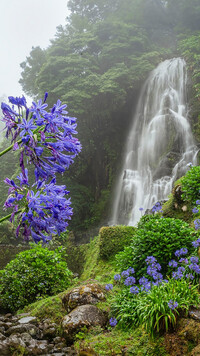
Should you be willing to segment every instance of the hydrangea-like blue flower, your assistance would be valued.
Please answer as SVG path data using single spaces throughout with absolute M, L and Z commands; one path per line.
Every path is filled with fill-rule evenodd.
M 135 285 L 136 279 L 134 277 L 130 276 L 131 277 L 127 277 L 124 282 L 124 285 L 129 286 L 133 285 L 134 283 Z
M 126 271 L 122 271 L 121 275 L 123 278 L 127 278 L 128 277 L 130 273 L 129 270 L 124 270 Z
M 178 303 L 176 301 L 170 300 L 168 303 L 168 305 L 171 310 L 175 310 L 178 306 Z
M 139 280 L 139 284 L 142 285 L 149 283 L 149 280 L 145 277 L 141 277 Z
M 139 292 L 139 288 L 136 286 L 134 286 L 130 288 L 130 293 L 134 294 L 138 294 Z
M 119 281 L 121 278 L 120 274 L 116 274 L 114 277 L 114 279 L 115 281 Z
M 130 274 L 134 274 L 135 272 L 134 268 L 133 267 L 129 267 L 128 270 Z
M 178 261 L 181 263 L 188 264 L 188 259 L 186 258 L 182 258 Z
M 197 240 L 192 242 L 193 247 L 195 248 L 199 247 L 200 243 L 200 238 L 198 239 Z
M 195 206 L 192 210 L 193 213 L 195 214 L 199 212 L 199 208 L 198 210 Z
M 157 202 L 153 207 L 152 210 L 153 214 L 155 212 L 162 212 L 162 207 L 160 203 L 161 202 Z
M 187 273 L 189 274 L 186 274 L 186 278 L 190 279 L 191 280 L 195 279 L 194 278 L 193 274 L 189 273 L 191 274 Z
M 175 252 L 175 256 L 177 257 L 181 257 L 179 256 L 184 255 L 188 253 L 188 252 L 187 248 L 181 248 L 180 250 L 176 250 Z
M 115 327 L 117 324 L 117 319 L 112 317 L 112 318 L 109 319 L 109 322 L 110 326 Z
M 108 291 L 113 289 L 113 285 L 109 283 L 109 285 L 108 283 L 105 287 L 105 289 Z
M 157 262 L 156 258 L 153 256 L 148 256 L 145 260 L 145 262 L 149 265 Z
M 196 200 L 196 204 L 199 205 L 200 205 L 200 200 Z
M 172 267 L 176 268 L 178 265 L 177 261 L 173 260 L 171 260 L 168 265 L 171 267 Z
M 199 262 L 199 258 L 196 256 L 192 256 L 191 258 L 190 256 L 190 261 L 193 263 L 198 263 Z

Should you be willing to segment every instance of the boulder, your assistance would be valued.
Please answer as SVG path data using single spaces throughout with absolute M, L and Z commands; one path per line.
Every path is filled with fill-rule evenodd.
M 62 322 L 62 326 L 64 333 L 64 335 L 68 341 L 73 341 L 75 334 L 77 334 L 83 327 L 87 327 L 88 328 L 92 326 L 95 326 L 100 325 L 101 327 L 105 325 L 107 321 L 107 316 L 99 309 L 95 306 L 86 304 L 88 305 L 82 305 L 77 307 L 64 317 Z
M 91 283 L 93 284 L 88 284 L 80 286 L 75 288 L 71 291 L 64 295 L 62 301 L 65 308 L 68 312 L 72 311 L 74 309 L 78 306 L 88 304 L 96 304 L 100 301 L 106 300 L 105 299 L 104 291 L 105 293 L 105 291 L 102 286 L 96 283 Z

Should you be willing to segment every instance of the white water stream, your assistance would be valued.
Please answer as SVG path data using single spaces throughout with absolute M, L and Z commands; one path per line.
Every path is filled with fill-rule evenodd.
M 179 57 L 174 59 L 166 60 L 159 64 L 157 68 L 150 73 L 149 77 L 143 87 L 137 107 L 136 113 L 133 119 L 133 123 L 127 141 L 124 157 L 124 164 L 116 187 L 113 208 L 113 213 L 110 224 L 116 224 L 135 225 L 141 217 L 141 212 L 138 208 L 149 209 L 158 201 L 166 200 L 172 189 L 173 182 L 184 174 L 188 168 L 190 161 L 193 165 L 197 165 L 197 148 L 194 142 L 188 118 L 188 112 L 186 96 L 187 76 L 185 61 Z

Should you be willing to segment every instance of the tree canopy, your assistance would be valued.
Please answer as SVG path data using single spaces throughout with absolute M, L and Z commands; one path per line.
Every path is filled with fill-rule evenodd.
M 199 47 L 195 43 L 199 41 L 200 21 L 200 7 L 199 0 L 101 0 L 68 0 L 68 6 L 70 13 L 65 26 L 58 26 L 56 34 L 49 47 L 43 51 L 40 47 L 32 48 L 30 54 L 21 65 L 22 71 L 20 82 L 25 92 L 35 98 L 43 97 L 45 90 L 49 91 L 49 104 L 54 103 L 58 98 L 69 105 L 70 113 L 78 117 L 79 133 L 83 148 L 80 158 L 71 173 L 76 180 L 80 192 L 88 189 L 87 194 L 95 204 L 101 201 L 103 189 L 110 189 L 117 168 L 120 164 L 122 150 L 122 143 L 130 124 L 131 115 L 141 86 L 148 74 L 161 60 L 178 55 L 190 56 L 189 48 L 193 51 L 188 61 L 194 68 L 193 76 L 194 84 L 199 89 L 200 74 L 197 65 L 199 58 Z M 90 216 L 95 213 L 89 207 L 86 215 Z

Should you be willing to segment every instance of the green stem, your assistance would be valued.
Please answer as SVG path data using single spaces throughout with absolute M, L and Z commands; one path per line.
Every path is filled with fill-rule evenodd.
M 7 220 L 11 217 L 12 213 L 10 213 L 10 214 L 0 219 L 0 223 L 1 223 L 6 220 Z M 21 212 L 23 210 L 21 209 L 19 210 L 14 214 L 17 214 Z
M 0 158 L 2 156 L 13 148 L 14 144 L 13 144 L 1 152 L 0 153 Z

